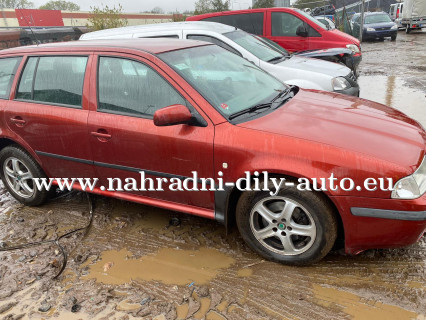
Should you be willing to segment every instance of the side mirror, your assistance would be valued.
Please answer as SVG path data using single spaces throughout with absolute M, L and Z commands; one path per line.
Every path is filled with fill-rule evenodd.
M 304 25 L 300 25 L 297 29 L 296 31 L 296 35 L 299 36 L 304 37 L 308 37 L 308 32 L 305 26 Z
M 155 126 L 168 126 L 180 124 L 185 124 L 189 123 L 192 118 L 192 116 L 190 112 L 186 106 L 178 104 L 173 105 L 159 109 L 154 114 L 154 118 L 153 118 Z

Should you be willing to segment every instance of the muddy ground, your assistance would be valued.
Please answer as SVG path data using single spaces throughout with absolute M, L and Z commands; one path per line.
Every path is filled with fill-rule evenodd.
M 214 221 L 108 198 L 94 197 L 96 205 L 92 226 L 85 237 L 81 232 L 60 241 L 68 254 L 68 262 L 64 273 L 56 280 L 51 280 L 60 269 L 63 257 L 58 247 L 53 243 L 10 252 L 0 252 L 0 319 L 130 319 L 142 317 L 149 319 L 360 319 L 426 319 L 426 239 L 408 248 L 391 250 L 371 250 L 353 257 L 332 251 L 322 262 L 310 267 L 289 267 L 265 261 L 250 251 L 236 232 L 226 236 L 224 228 Z M 364 56 L 360 68 L 361 97 L 388 104 L 405 112 L 426 125 L 426 29 L 421 33 L 406 34 L 400 32 L 396 42 L 388 41 L 362 44 Z M 0 246 L 10 246 L 27 242 L 54 239 L 70 230 L 85 225 L 89 218 L 89 207 L 86 195 L 81 193 L 70 194 L 38 208 L 31 208 L 20 205 L 0 186 Z

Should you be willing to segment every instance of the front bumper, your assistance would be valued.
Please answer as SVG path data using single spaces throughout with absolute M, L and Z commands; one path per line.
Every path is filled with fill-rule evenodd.
M 350 254 L 356 254 L 367 249 L 388 248 L 394 248 L 408 246 L 418 241 L 426 231 L 426 194 L 419 198 L 414 200 L 381 199 L 375 198 L 350 197 L 340 196 L 331 198 L 335 204 L 341 216 L 344 228 L 345 242 L 345 251 Z
M 364 30 L 363 39 L 373 39 L 389 37 L 396 36 L 398 31 L 399 30 L 395 29 L 394 30 L 374 31 L 369 32 Z

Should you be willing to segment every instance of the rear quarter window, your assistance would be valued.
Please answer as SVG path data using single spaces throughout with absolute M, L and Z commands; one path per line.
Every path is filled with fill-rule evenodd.
M 0 99 L 8 99 L 9 97 L 11 86 L 18 66 L 20 61 L 21 61 L 21 57 L 13 57 L 11 58 L 1 58 L 0 61 Z
M 210 17 L 202 20 L 204 21 L 217 22 L 236 27 L 245 31 L 252 34 L 259 35 L 263 35 L 264 13 L 262 12 L 255 12 L 257 13 L 252 13 L 236 14 Z

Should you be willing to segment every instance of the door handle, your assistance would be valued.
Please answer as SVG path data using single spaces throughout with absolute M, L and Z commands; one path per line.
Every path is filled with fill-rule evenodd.
M 21 118 L 22 117 L 16 116 L 18 117 L 10 118 L 10 121 L 14 123 L 18 126 L 22 126 L 21 127 L 25 125 L 26 123 L 26 121 Z
M 91 132 L 91 135 L 95 137 L 99 140 L 103 142 L 105 142 L 111 139 L 113 137 L 109 134 L 108 134 L 106 130 L 100 129 L 101 130 L 99 130 L 95 132 Z M 102 132 L 98 132 L 101 131 L 102 130 Z

